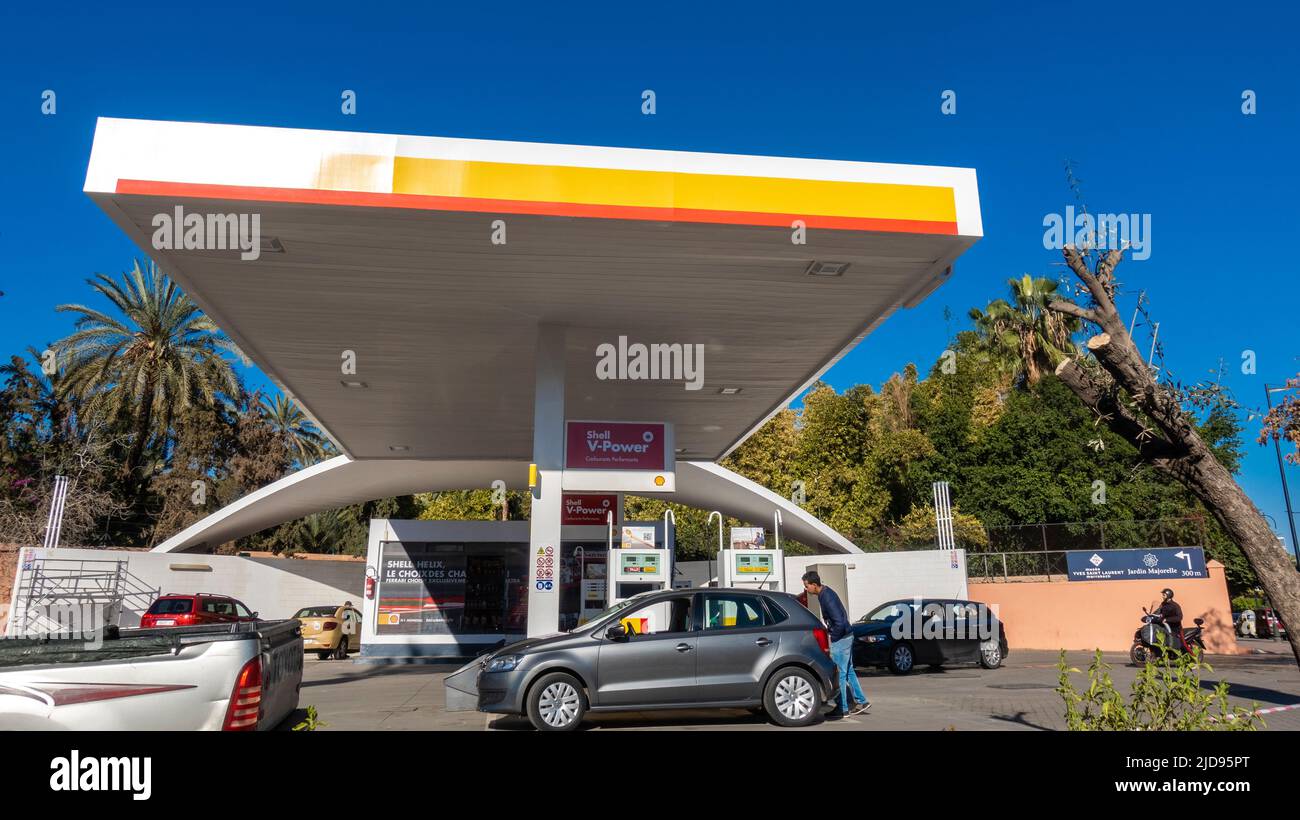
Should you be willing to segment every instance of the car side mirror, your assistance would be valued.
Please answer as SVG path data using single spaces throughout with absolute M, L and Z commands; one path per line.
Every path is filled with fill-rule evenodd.
M 259 618 L 259 612 L 253 612 L 251 616 L 251 617 L 255 619 Z
M 618 640 L 627 637 L 627 630 L 625 625 L 621 623 L 610 626 L 605 633 L 607 639 L 614 640 Z

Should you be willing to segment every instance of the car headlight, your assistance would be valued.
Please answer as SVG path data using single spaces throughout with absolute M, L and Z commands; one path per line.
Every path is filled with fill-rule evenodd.
M 889 636 L 883 635 L 867 635 L 862 638 L 863 641 L 867 643 L 879 643 L 887 640 Z
M 489 661 L 485 671 L 490 673 L 495 672 L 506 672 L 515 670 L 522 658 L 522 655 L 513 654 L 495 657 Z

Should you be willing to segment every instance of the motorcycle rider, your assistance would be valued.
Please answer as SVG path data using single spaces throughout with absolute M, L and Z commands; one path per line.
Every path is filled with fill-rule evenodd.
M 1153 604 L 1153 611 L 1160 616 L 1163 621 L 1177 638 L 1182 649 L 1191 652 L 1184 639 L 1182 622 L 1183 618 L 1182 608 L 1174 599 L 1174 593 L 1172 589 L 1166 588 L 1162 590 L 1162 602 L 1157 611 Z

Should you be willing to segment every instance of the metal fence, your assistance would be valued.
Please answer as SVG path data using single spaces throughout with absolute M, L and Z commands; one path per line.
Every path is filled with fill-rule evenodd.
M 1071 522 L 987 528 L 990 543 L 987 549 L 967 549 L 968 576 L 972 579 L 996 580 L 1068 577 L 1066 552 L 1077 550 L 1138 549 L 1164 547 L 1204 547 L 1206 543 L 1206 521 L 1200 518 L 1179 518 L 1173 519 L 1129 520 L 1094 522 Z
M 1022 551 L 1024 552 L 967 553 L 967 575 L 969 579 L 996 580 L 1007 580 L 1013 578 L 1020 580 L 1041 578 L 1050 581 L 1053 576 L 1064 577 L 1068 575 L 1066 551 Z
M 1003 552 L 1016 553 L 1109 549 L 1132 549 L 1164 547 L 1204 546 L 1206 542 L 1206 521 L 1201 518 L 1167 518 L 1165 519 L 1051 523 L 987 528 L 990 542 L 987 551 L 993 553 Z

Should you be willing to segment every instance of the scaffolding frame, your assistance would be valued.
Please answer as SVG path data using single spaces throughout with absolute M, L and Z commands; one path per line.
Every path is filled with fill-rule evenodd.
M 124 559 L 82 559 L 24 556 L 17 574 L 13 609 L 7 630 L 8 635 L 38 636 L 66 632 L 70 624 L 59 620 L 58 614 L 71 612 L 102 614 L 102 621 L 94 624 L 96 631 L 112 624 L 118 626 L 125 604 L 141 610 L 148 609 L 162 589 L 150 587 L 129 571 L 129 561 Z

